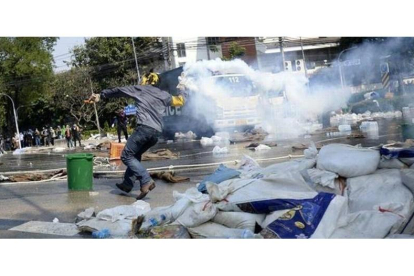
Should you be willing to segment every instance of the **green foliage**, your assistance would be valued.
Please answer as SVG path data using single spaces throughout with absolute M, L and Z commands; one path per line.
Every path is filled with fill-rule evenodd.
M 229 47 L 229 58 L 227 59 L 231 60 L 233 59 L 242 57 L 245 53 L 246 52 L 246 48 L 241 46 L 236 42 L 232 42 Z
M 23 105 L 29 105 L 36 99 L 50 95 L 49 83 L 53 76 L 53 60 L 52 51 L 57 39 L 52 37 L 0 37 L 0 83 L 2 83 L 1 92 L 6 93 L 12 97 L 17 108 Z M 7 120 L 8 132 L 11 133 L 14 125 L 11 105 L 10 101 L 6 101 L 5 110 Z M 0 118 L 0 126 L 6 125 L 5 120 Z
M 73 60 L 69 63 L 75 67 L 83 67 L 87 66 L 93 68 L 91 72 L 93 78 L 98 84 L 101 89 L 107 88 L 113 86 L 122 86 L 136 84 L 137 76 L 132 42 L 130 37 L 94 37 L 86 40 L 84 45 L 73 48 Z M 134 39 L 136 50 L 138 56 L 143 53 L 147 53 L 150 49 L 159 47 L 156 37 L 138 37 Z M 149 61 L 140 61 L 140 69 L 143 70 L 143 66 Z

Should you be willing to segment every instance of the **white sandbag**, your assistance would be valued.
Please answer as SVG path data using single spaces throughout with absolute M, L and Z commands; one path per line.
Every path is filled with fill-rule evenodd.
M 287 171 L 292 172 L 298 172 L 305 169 L 309 169 L 314 167 L 316 163 L 316 159 L 309 159 L 303 158 L 305 159 L 299 159 L 286 162 L 279 163 L 271 165 L 265 168 L 260 169 L 253 171 L 252 171 L 245 177 L 252 177 L 259 178 L 256 176 L 260 175 L 261 177 L 266 176 L 273 174 L 282 173 Z
M 376 211 L 361 211 L 353 214 L 349 214 L 347 218 L 348 222 L 345 226 L 338 228 L 331 236 L 331 238 L 383 238 L 389 233 L 393 226 L 399 223 L 403 219 L 396 214 L 390 213 L 383 213 Z
M 403 184 L 414 194 L 414 169 L 404 169 L 400 171 L 401 173 L 401 179 Z
M 207 201 L 208 202 L 195 203 L 191 204 L 188 208 L 186 208 L 182 215 L 176 221 L 187 228 L 195 227 L 200 225 L 210 220 L 217 214 L 217 210 L 216 206 L 212 203 Z
M 208 201 L 209 200 L 209 196 L 198 191 L 198 189 L 194 187 L 187 189 L 184 193 L 180 193 L 176 191 L 173 191 L 173 196 L 176 201 L 180 200 L 182 198 L 186 198 L 192 202 L 196 203 Z
M 88 232 L 93 233 L 91 232 L 99 231 L 105 229 L 109 230 L 111 236 L 118 237 L 126 237 L 131 230 L 131 226 L 132 220 L 126 219 L 120 220 L 113 222 L 105 220 L 101 220 L 97 218 L 90 218 L 92 219 L 82 221 L 76 224 L 79 230 L 83 232 Z
M 244 229 L 234 229 L 212 222 L 208 222 L 197 227 L 187 229 L 192 237 L 196 239 L 209 238 L 228 238 L 226 239 L 233 238 L 239 239 L 252 238 L 263 238 L 257 234 L 253 234 L 252 231 Z
M 352 213 L 366 210 L 368 211 L 377 210 L 379 205 L 383 210 L 392 203 L 395 204 L 400 204 L 405 207 L 396 213 L 407 219 L 412 211 L 413 203 L 413 194 L 402 184 L 400 171 L 396 169 L 383 169 L 377 171 L 373 174 L 351 178 L 347 178 L 347 192 L 349 199 L 349 211 Z
M 230 228 L 243 229 L 247 229 L 254 232 L 256 223 L 260 225 L 262 224 L 266 214 L 254 214 L 242 212 L 218 212 L 212 221 L 220 224 Z
M 217 184 L 210 182 L 206 182 L 206 186 L 207 192 L 210 197 L 211 202 L 215 203 L 224 200 L 231 191 L 229 191 L 226 187 L 217 185 Z
M 346 198 L 342 196 L 337 195 L 330 203 L 323 217 L 315 231 L 311 237 L 312 238 L 328 238 L 340 227 L 344 226 L 347 222 L 346 217 L 348 213 L 348 202 Z
M 340 144 L 330 144 L 321 148 L 317 160 L 317 167 L 318 169 L 330 171 L 344 177 L 354 177 L 373 173 L 377 169 L 380 159 L 380 155 L 378 151 L 369 149 L 360 148 L 348 145 Z
M 338 178 L 338 175 L 332 172 L 327 171 L 318 169 L 308 169 L 307 172 L 313 182 L 313 183 L 318 184 L 325 187 L 329 187 L 330 188 L 335 189 L 335 179 Z
M 407 165 L 406 165 L 399 160 L 397 159 L 389 159 L 381 158 L 378 168 L 381 169 L 400 169 L 407 168 Z
M 294 172 L 287 171 L 285 172 L 271 175 L 265 178 L 259 179 L 235 179 L 226 181 L 219 184 L 219 186 L 230 192 L 225 201 L 217 202 L 217 206 L 220 210 L 227 211 L 243 211 L 237 206 L 239 204 L 271 199 L 306 199 L 315 197 L 317 193 L 306 183 L 301 175 Z
M 106 209 L 102 211 L 97 214 L 97 219 L 109 221 L 114 222 L 119 220 L 128 219 L 134 219 L 141 215 L 145 214 L 151 210 L 150 205 L 150 204 L 144 201 L 140 200 L 139 200 L 134 203 L 135 204 L 129 205 L 123 205 L 108 209 Z

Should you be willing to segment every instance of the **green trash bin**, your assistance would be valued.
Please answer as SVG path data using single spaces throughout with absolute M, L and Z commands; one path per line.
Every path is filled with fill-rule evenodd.
M 93 186 L 93 154 L 81 153 L 76 154 L 71 154 L 66 156 L 67 165 L 68 185 L 69 190 L 92 190 Z

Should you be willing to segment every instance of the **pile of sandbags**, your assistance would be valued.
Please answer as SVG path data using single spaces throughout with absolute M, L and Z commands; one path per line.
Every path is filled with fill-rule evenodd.
M 232 169 L 222 166 L 210 176 L 205 178 L 197 187 L 188 188 L 184 193 L 173 192 L 175 203 L 170 206 L 160 207 L 139 214 L 144 214 L 142 222 L 136 230 L 140 233 L 147 232 L 156 227 L 172 225 L 183 227 L 187 230 L 192 238 L 287 238 L 291 239 L 308 238 L 383 238 L 390 235 L 399 234 L 406 228 L 414 210 L 413 196 L 414 184 L 414 169 L 379 169 L 381 155 L 379 150 L 369 149 L 339 144 L 323 146 L 319 152 L 314 145 L 305 151 L 305 158 L 271 165 L 263 168 L 250 157 L 244 156 L 239 169 Z M 99 215 L 114 224 L 113 214 L 116 210 Z M 118 221 L 124 221 L 131 216 Z

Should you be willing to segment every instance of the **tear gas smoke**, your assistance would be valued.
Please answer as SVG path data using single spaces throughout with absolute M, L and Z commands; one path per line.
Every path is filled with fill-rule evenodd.
M 308 80 L 303 74 L 299 74 L 292 72 L 284 72 L 276 74 L 254 70 L 241 60 L 225 61 L 218 59 L 214 60 L 201 61 L 184 66 L 184 72 L 187 83 L 187 87 L 195 93 L 192 94 L 201 94 L 212 98 L 217 105 L 223 104 L 228 107 L 238 101 L 229 92 L 229 88 L 222 82 L 215 81 L 211 77 L 216 71 L 219 74 L 241 74 L 254 85 L 249 89 L 254 90 L 260 98 L 257 108 L 261 121 L 261 125 L 266 131 L 277 134 L 283 134 L 285 136 L 296 136 L 304 133 L 307 131 L 304 127 L 304 123 L 316 123 L 320 114 L 327 110 L 335 110 L 345 106 L 350 95 L 349 91 L 342 90 L 329 85 L 317 87 L 310 92 L 307 84 Z M 267 94 L 277 91 L 281 95 L 285 95 L 284 100 L 280 103 L 276 104 L 272 104 L 272 100 Z M 237 103 L 242 106 L 247 106 L 248 99 L 244 96 L 244 104 Z M 201 101 L 198 105 L 202 106 L 208 104 Z

